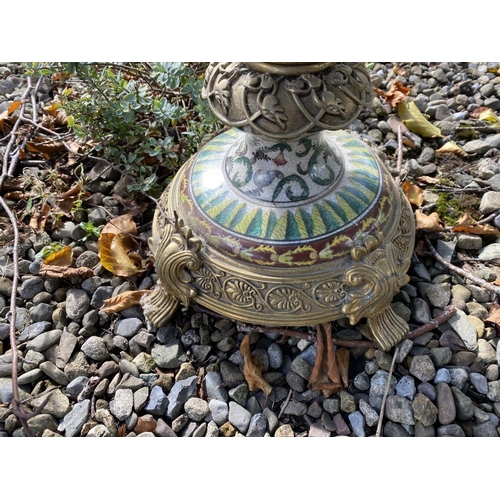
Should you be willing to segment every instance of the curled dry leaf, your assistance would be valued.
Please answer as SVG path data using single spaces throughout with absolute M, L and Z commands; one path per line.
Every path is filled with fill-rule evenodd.
M 383 98 L 386 102 L 390 104 L 394 107 L 401 102 L 405 102 L 409 93 L 410 93 L 410 89 L 403 86 L 401 82 L 392 79 L 390 88 L 387 92 L 376 88 L 374 89 L 378 96 Z
M 329 397 L 343 389 L 342 376 L 338 363 L 336 349 L 332 341 L 332 334 L 331 323 L 317 325 L 317 335 L 316 356 L 313 368 L 310 377 L 308 386 L 310 390 L 321 390 L 325 397 Z M 345 363 L 345 356 L 341 356 L 341 362 Z M 341 370 L 345 371 L 344 366 Z
M 8 109 L 0 113 L 0 131 L 5 135 L 7 134 L 9 129 L 14 125 L 17 120 L 17 116 L 13 117 L 9 116 L 21 106 L 22 102 L 20 101 L 14 101 L 8 108 Z
M 420 182 L 427 184 L 435 185 L 440 183 L 440 181 L 438 178 L 427 176 L 421 176 L 416 179 Z
M 136 266 L 130 257 L 124 244 L 119 234 L 111 233 L 101 233 L 99 240 L 99 256 L 103 267 L 117 276 L 130 277 L 144 271 L 144 269 Z
M 141 298 L 145 295 L 151 293 L 151 290 L 136 290 L 134 291 L 127 291 L 115 296 L 108 299 L 104 300 L 103 305 L 101 309 L 104 313 L 109 314 L 115 313 L 140 304 Z
M 479 235 L 483 235 L 500 236 L 500 231 L 492 226 L 478 224 L 469 214 L 464 214 L 458 222 L 452 227 L 452 231 L 457 232 L 462 232 Z
M 419 229 L 428 231 L 433 232 L 441 232 L 445 230 L 445 225 L 436 212 L 434 212 L 427 216 L 419 210 L 415 210 L 416 225 L 416 229 L 419 230 Z
M 44 258 L 43 263 L 49 265 L 63 267 L 67 267 L 71 266 L 73 259 L 73 254 L 71 246 L 65 246 L 61 249 L 51 253 Z
M 407 102 L 398 102 L 398 115 L 406 126 L 413 132 L 418 134 L 423 137 L 433 138 L 442 137 L 441 130 L 437 127 L 431 124 L 424 116 L 413 101 Z
M 484 110 L 479 116 L 479 120 L 489 122 L 492 127 L 496 128 L 500 128 L 500 118 L 495 114 L 493 110 L 488 108 L 488 109 Z
M 137 229 L 131 214 L 126 214 L 115 218 L 108 222 L 102 230 L 100 236 L 98 243 L 99 247 L 98 253 L 103 267 L 117 276 L 130 277 L 144 271 L 144 269 L 141 265 L 141 258 L 129 252 L 134 244 L 134 237 L 137 233 Z
M 408 180 L 405 180 L 401 186 L 407 198 L 411 204 L 417 207 L 421 206 L 424 200 L 423 194 L 421 189 L 416 185 L 412 183 Z
M 492 304 L 490 308 L 490 315 L 485 320 L 485 322 L 492 323 L 494 324 L 496 329 L 497 335 L 500 335 L 500 305 L 498 304 Z
M 272 386 L 262 377 L 262 370 L 260 363 L 256 357 L 251 355 L 250 350 L 250 336 L 246 334 L 241 342 L 240 350 L 244 358 L 243 373 L 249 387 L 250 391 L 260 389 L 268 396 L 272 390 Z
M 85 267 L 74 268 L 51 265 L 47 265 L 43 264 L 39 271 L 39 275 L 54 278 L 69 279 L 76 278 L 82 280 L 89 278 L 95 275 L 94 271 L 92 269 Z
M 436 154 L 444 154 L 451 153 L 456 154 L 462 156 L 468 156 L 468 154 L 457 144 L 453 141 L 449 141 L 446 143 L 440 148 L 436 150 L 435 151 Z

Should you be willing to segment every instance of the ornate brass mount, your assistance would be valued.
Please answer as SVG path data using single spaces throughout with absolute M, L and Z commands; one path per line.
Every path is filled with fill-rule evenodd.
M 414 242 L 414 221 L 410 206 L 382 164 L 368 147 L 353 135 L 338 130 L 352 121 L 369 101 L 371 95 L 368 75 L 362 65 L 341 63 L 219 63 L 209 66 L 203 94 L 218 117 L 232 128 L 214 138 L 183 166 L 159 201 L 160 207 L 155 216 L 150 247 L 155 257 L 159 281 L 155 292 L 144 300 L 145 313 L 156 326 L 167 323 L 180 303 L 187 307 L 191 300 L 236 320 L 269 326 L 306 326 L 348 317 L 352 325 L 366 317 L 370 337 L 385 351 L 404 338 L 409 326 L 389 307 L 393 296 L 408 280 L 407 274 Z

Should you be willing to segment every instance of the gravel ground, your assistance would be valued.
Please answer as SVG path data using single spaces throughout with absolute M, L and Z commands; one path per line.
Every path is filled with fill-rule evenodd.
M 251 333 L 251 349 L 262 365 L 264 378 L 274 388 L 268 398 L 261 390 L 251 391 L 242 371 L 243 359 L 239 347 L 244 335 L 232 321 L 198 310 L 179 311 L 170 325 L 157 329 L 148 324 L 139 305 L 109 316 L 100 310 L 104 300 L 129 290 L 152 288 L 156 278 L 154 271 L 138 280 L 119 278 L 106 271 L 100 264 L 95 240 L 83 240 L 78 221 L 65 220 L 57 231 L 34 233 L 22 243 L 16 322 L 20 395 L 28 410 L 35 410 L 48 400 L 40 413 L 27 422 L 35 436 L 252 437 L 297 437 L 374 436 L 379 424 L 383 396 L 395 353 L 364 347 L 350 347 L 349 385 L 342 392 L 328 396 L 307 388 L 316 353 L 315 342 L 278 334 Z M 392 306 L 415 329 L 440 315 L 450 304 L 458 310 L 449 320 L 427 333 L 399 344 L 381 423 L 381 435 L 400 437 L 498 437 L 500 428 L 500 350 L 496 325 L 490 318 L 499 299 L 495 293 L 454 272 L 431 257 L 416 258 L 409 272 L 411 280 L 394 298 Z M 375 63 L 370 71 L 374 87 L 387 91 L 394 78 L 411 89 L 410 97 L 445 137 L 430 140 L 403 129 L 404 154 L 401 173 L 396 169 L 398 119 L 394 109 L 380 97 L 349 127 L 382 154 L 394 175 L 402 175 L 412 181 L 448 174 L 451 200 L 466 196 L 476 222 L 487 217 L 492 227 L 500 228 L 500 129 L 475 119 L 474 111 L 485 106 L 500 115 L 500 63 L 398 63 Z M 500 279 L 500 238 L 488 235 L 446 232 L 429 235 L 440 256 L 490 283 Z M 0 251 L 0 436 L 25 436 L 18 418 L 11 411 L 12 387 L 8 316 L 13 273 L 8 241 Z M 95 276 L 73 281 L 39 276 L 36 253 L 54 240 L 73 246 L 74 266 L 94 268 Z M 123 195 L 123 182 L 112 176 L 86 186 L 93 195 L 85 202 L 88 219 L 98 226 L 123 212 L 114 195 Z M 0 114 L 23 93 L 26 83 L 16 64 L 0 63 Z M 343 321 L 333 323 L 336 337 L 347 340 L 364 340 L 359 330 Z M 439 201 L 437 192 L 421 180 L 426 214 L 431 213 Z M 440 155 L 435 152 L 451 139 L 469 155 Z M 138 235 L 147 240 L 149 227 L 146 220 Z M 6 145 L 0 142 L 0 158 Z M 450 200 L 450 213 L 456 210 Z

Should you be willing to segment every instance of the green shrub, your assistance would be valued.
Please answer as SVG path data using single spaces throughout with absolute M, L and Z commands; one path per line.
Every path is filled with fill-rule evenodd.
M 98 154 L 118 167 L 132 178 L 128 188 L 132 192 L 143 191 L 154 196 L 158 194 L 177 169 L 197 150 L 202 139 L 216 129 L 217 123 L 206 102 L 200 98 L 205 66 L 200 63 L 162 62 L 162 63 L 35 63 L 29 64 L 29 75 L 50 77 L 59 89 L 61 104 L 67 115 L 69 126 L 88 153 Z

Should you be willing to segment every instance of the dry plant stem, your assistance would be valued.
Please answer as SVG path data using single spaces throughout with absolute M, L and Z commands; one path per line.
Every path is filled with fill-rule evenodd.
M 397 166 L 397 170 L 398 174 L 396 180 L 396 182 L 399 186 L 401 183 L 401 178 L 402 160 L 403 154 L 402 133 L 402 128 L 400 124 L 398 127 L 398 147 Z
M 480 286 L 500 296 L 500 287 L 494 285 L 482 279 L 477 277 L 470 273 L 450 263 L 443 258 L 435 249 L 427 237 L 428 236 L 424 236 L 424 240 L 428 248 L 430 253 L 436 260 L 449 269 L 457 274 L 466 278 L 470 280 Z
M 19 244 L 19 232 L 16 218 L 3 198 L 0 195 L 0 203 L 7 214 L 11 222 L 14 234 L 13 249 L 13 268 L 12 289 L 10 305 L 10 324 L 9 337 L 12 355 L 12 389 L 13 393 L 12 402 L 12 408 L 13 412 L 19 419 L 27 436 L 34 436 L 27 422 L 31 415 L 26 413 L 21 406 L 18 382 L 18 355 L 15 334 L 16 312 L 16 299 L 19 276 L 19 266 L 18 262 Z M 22 122 L 22 118 L 24 114 L 26 99 L 33 90 L 30 79 L 28 79 L 28 85 L 26 90 L 22 97 L 22 101 L 19 118 L 14 125 L 12 132 L 12 136 L 6 148 L 0 181 L 0 189 L 6 177 L 12 177 L 18 160 L 19 154 L 24 145 L 25 140 L 15 154 L 11 155 L 11 151 L 15 140 L 17 129 Z
M 484 224 L 489 222 L 496 218 L 499 214 L 500 216 L 500 209 L 497 210 L 490 214 L 486 217 L 482 219 L 477 222 L 479 224 Z
M 413 339 L 418 337 L 428 332 L 433 330 L 439 326 L 444 323 L 455 314 L 457 310 L 455 306 L 450 305 L 438 316 L 429 322 L 409 332 L 405 335 L 405 339 Z
M 293 391 L 290 389 L 287 397 L 284 403 L 282 404 L 280 412 L 278 416 L 278 419 L 281 418 L 281 417 L 289 402 L 292 396 Z
M 394 352 L 387 380 L 384 391 L 378 422 L 375 437 L 380 437 L 383 418 L 385 410 L 385 406 L 390 386 L 393 370 L 394 370 L 395 362 L 399 352 L 399 348 L 397 347 Z

